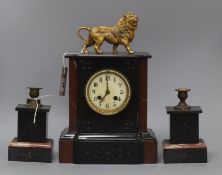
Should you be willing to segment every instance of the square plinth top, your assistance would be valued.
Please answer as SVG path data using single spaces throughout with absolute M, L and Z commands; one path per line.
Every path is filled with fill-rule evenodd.
M 34 112 L 36 108 L 30 107 L 29 107 L 25 104 L 20 104 L 14 109 L 17 111 L 33 111 Z M 51 107 L 50 105 L 42 105 L 40 106 L 39 106 L 37 111 L 40 112 L 49 112 Z
M 91 59 L 96 58 L 111 58 L 118 59 L 129 58 L 144 59 L 148 59 L 152 57 L 148 52 L 136 52 L 133 54 L 129 54 L 126 52 L 119 52 L 115 54 L 111 52 L 105 52 L 102 54 L 97 54 L 94 52 L 86 54 L 82 53 L 81 54 L 79 53 L 67 53 L 65 56 L 65 58 L 73 59 L 74 58 L 93 58 Z
M 166 107 L 167 113 L 168 114 L 187 114 L 198 113 L 202 113 L 202 110 L 200 106 L 189 106 L 192 108 L 188 109 L 182 110 L 177 109 L 173 106 L 168 106 Z

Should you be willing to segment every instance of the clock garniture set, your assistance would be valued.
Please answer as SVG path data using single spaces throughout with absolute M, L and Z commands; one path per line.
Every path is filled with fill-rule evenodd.
M 66 77 L 69 71 L 69 125 L 61 133 L 59 141 L 59 162 L 64 163 L 87 164 L 144 164 L 157 163 L 157 140 L 153 131 L 147 127 L 147 104 L 148 66 L 149 60 L 152 56 L 147 52 L 134 52 L 130 45 L 134 38 L 139 19 L 137 15 L 132 12 L 128 12 L 120 18 L 116 25 L 110 27 L 104 26 L 90 27 L 82 26 L 78 28 L 77 32 L 79 37 L 84 41 L 81 53 L 69 53 L 65 54 L 63 59 L 67 58 L 69 62 L 69 70 L 64 65 L 62 72 L 60 90 L 60 95 L 65 95 Z M 17 106 L 18 116 L 18 136 L 9 144 L 9 160 L 28 161 L 51 162 L 52 155 L 53 139 L 47 139 L 47 114 L 50 110 L 50 106 L 42 105 L 38 99 L 39 91 L 40 88 L 30 88 L 30 93 L 31 99 L 27 99 L 27 104 Z M 187 107 L 185 100 L 187 96 L 187 89 L 178 89 L 181 102 L 175 107 L 167 107 L 167 113 L 170 114 L 170 139 L 163 142 L 165 163 L 192 162 L 207 162 L 207 149 L 202 139 L 199 139 L 198 130 L 198 115 L 201 111 L 200 107 Z M 103 53 L 101 46 L 105 41 L 113 45 L 113 53 Z M 123 45 L 127 52 L 118 53 L 117 49 L 119 45 Z M 81 34 L 82 29 L 89 32 L 87 40 Z M 88 47 L 94 46 L 95 53 L 89 53 Z

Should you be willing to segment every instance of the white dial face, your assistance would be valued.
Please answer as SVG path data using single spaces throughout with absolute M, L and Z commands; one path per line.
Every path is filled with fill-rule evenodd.
M 112 115 L 118 113 L 124 109 L 127 105 L 130 99 L 131 93 L 131 91 L 129 83 L 125 76 L 119 72 L 111 69 L 105 69 L 107 70 L 102 70 L 96 73 L 92 76 L 91 76 L 86 85 L 85 92 L 86 101 L 91 108 L 92 109 L 96 112 L 103 115 Z

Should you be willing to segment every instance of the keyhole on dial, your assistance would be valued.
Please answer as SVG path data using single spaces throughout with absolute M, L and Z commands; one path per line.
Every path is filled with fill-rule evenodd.
M 103 98 L 100 96 L 97 97 L 99 101 L 100 100 Z
M 113 97 L 114 100 L 118 100 L 118 97 L 116 96 Z

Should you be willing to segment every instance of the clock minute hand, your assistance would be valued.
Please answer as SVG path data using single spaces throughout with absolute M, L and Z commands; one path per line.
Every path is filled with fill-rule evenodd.
M 106 79 L 107 91 L 109 91 L 108 84 L 108 79 Z

